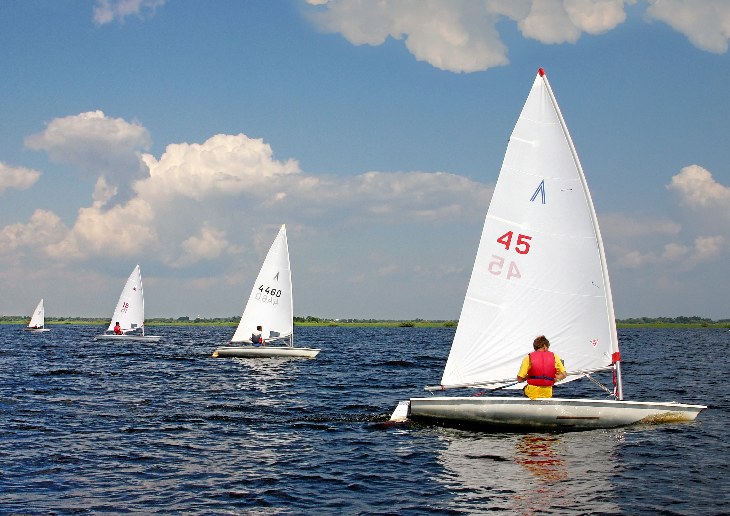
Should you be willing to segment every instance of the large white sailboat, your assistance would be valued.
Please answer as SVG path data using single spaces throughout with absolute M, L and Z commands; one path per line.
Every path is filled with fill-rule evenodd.
M 44 301 L 45 300 L 41 299 L 35 309 L 28 324 L 24 330 L 34 333 L 40 333 L 50 331 L 50 329 L 45 327 L 45 320 Z
M 136 265 L 128 278 L 120 296 L 110 323 L 104 334 L 96 336 L 95 340 L 129 341 L 152 342 L 158 342 L 162 336 L 146 335 L 144 325 L 144 297 L 140 266 Z
M 238 326 L 230 342 L 214 351 L 213 358 L 224 357 L 268 358 L 280 357 L 287 358 L 315 358 L 321 349 L 294 347 L 293 336 L 293 303 L 291 274 L 287 239 L 285 225 L 282 225 L 268 252 L 252 289 Z
M 525 386 L 515 381 L 522 360 L 532 349 L 532 341 L 539 335 L 545 335 L 564 362 L 569 374 L 563 383 L 583 378 L 602 370 L 613 370 L 614 386 L 609 399 L 534 399 L 504 396 L 435 396 L 414 398 L 400 403 L 391 417 L 394 422 L 407 418 L 452 424 L 547 429 L 583 429 L 615 427 L 643 422 L 692 421 L 705 406 L 666 402 L 624 401 L 621 380 L 621 360 L 612 298 L 603 245 L 593 204 L 578 156 L 544 71 L 540 69 L 512 134 L 485 221 L 483 231 L 452 347 L 439 385 L 426 390 L 439 391 L 456 388 L 517 389 Z

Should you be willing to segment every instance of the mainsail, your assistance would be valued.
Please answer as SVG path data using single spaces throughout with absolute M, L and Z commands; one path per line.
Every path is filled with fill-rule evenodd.
M 140 266 L 136 265 L 128 278 L 120 296 L 109 326 L 106 331 L 112 332 L 117 321 L 119 322 L 123 332 L 133 331 L 141 327 L 144 332 L 144 301 L 143 290 Z
M 271 339 L 284 339 L 289 338 L 289 345 L 292 345 L 291 338 L 293 331 L 293 304 L 291 274 L 287 239 L 285 225 L 282 225 L 266 256 L 252 289 L 238 326 L 231 340 L 232 343 L 243 342 L 251 343 L 251 335 L 262 332 L 257 330 L 257 326 L 262 326 L 263 330 L 262 336 L 267 342 Z
M 513 382 L 523 357 L 531 351 L 533 338 L 544 334 L 552 343 L 551 349 L 561 356 L 569 372 L 592 371 L 610 366 L 619 352 L 611 292 L 600 232 L 585 178 L 575 149 L 546 76 L 540 69 L 512 134 L 486 218 L 474 266 L 451 350 L 441 380 L 443 388 L 491 383 L 495 385 Z
M 44 301 L 45 300 L 41 299 L 35 309 L 32 315 L 28 325 L 28 329 L 44 328 L 45 317 L 44 306 Z

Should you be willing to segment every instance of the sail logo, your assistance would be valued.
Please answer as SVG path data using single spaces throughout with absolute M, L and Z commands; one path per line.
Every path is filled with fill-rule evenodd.
M 120 312 L 126 313 L 128 311 L 129 307 L 129 303 L 125 301 L 122 305 Z
M 540 194 L 541 204 L 546 204 L 546 193 L 545 191 L 544 178 L 540 183 L 530 199 L 531 202 L 534 202 L 537 198 Z
M 590 340 L 591 345 L 595 348 L 598 345 L 599 341 L 600 340 L 595 338 Z

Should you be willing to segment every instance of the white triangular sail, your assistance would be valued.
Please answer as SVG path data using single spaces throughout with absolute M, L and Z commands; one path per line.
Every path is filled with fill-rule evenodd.
M 569 372 L 596 370 L 610 366 L 618 350 L 618 344 L 611 293 L 601 238 L 592 202 L 577 154 L 546 76 L 540 69 L 512 134 L 486 218 L 474 266 L 451 350 L 441 380 L 444 387 L 514 381 L 522 359 L 531 351 L 534 338 L 543 334 L 551 341 L 551 349 L 563 359 Z
M 35 309 L 32 315 L 27 327 L 30 329 L 40 329 L 44 328 L 45 320 L 44 301 L 45 300 L 41 299 Z
M 113 331 L 116 323 L 119 322 L 123 333 L 136 330 L 140 327 L 144 334 L 144 300 L 143 289 L 140 266 L 136 265 L 128 278 L 120 296 L 108 328 L 107 332 Z
M 268 342 L 273 339 L 289 339 L 289 345 L 292 345 L 291 338 L 293 331 L 293 305 L 291 276 L 288 247 L 285 225 L 282 225 L 268 252 L 255 282 L 238 326 L 231 340 L 232 343 L 251 343 L 252 334 L 261 333 L 263 338 Z M 257 326 L 261 326 L 263 331 L 257 331 Z

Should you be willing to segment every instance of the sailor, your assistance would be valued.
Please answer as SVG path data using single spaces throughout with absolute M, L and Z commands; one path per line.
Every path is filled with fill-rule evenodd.
M 255 331 L 259 333 L 252 333 L 252 335 L 251 340 L 253 344 L 260 344 L 265 346 L 265 343 L 263 338 L 262 337 L 262 326 L 258 325 Z
M 523 382 L 527 380 L 527 385 L 524 389 L 524 394 L 531 399 L 552 397 L 552 387 L 554 383 L 565 378 L 567 374 L 562 361 L 557 354 L 549 351 L 550 341 L 542 334 L 536 338 L 533 343 L 534 352 L 527 355 L 523 360 L 517 376 L 517 382 Z
M 123 334 L 122 333 L 121 327 L 119 322 L 117 321 L 115 324 L 113 331 L 114 331 L 114 334 L 119 335 Z

